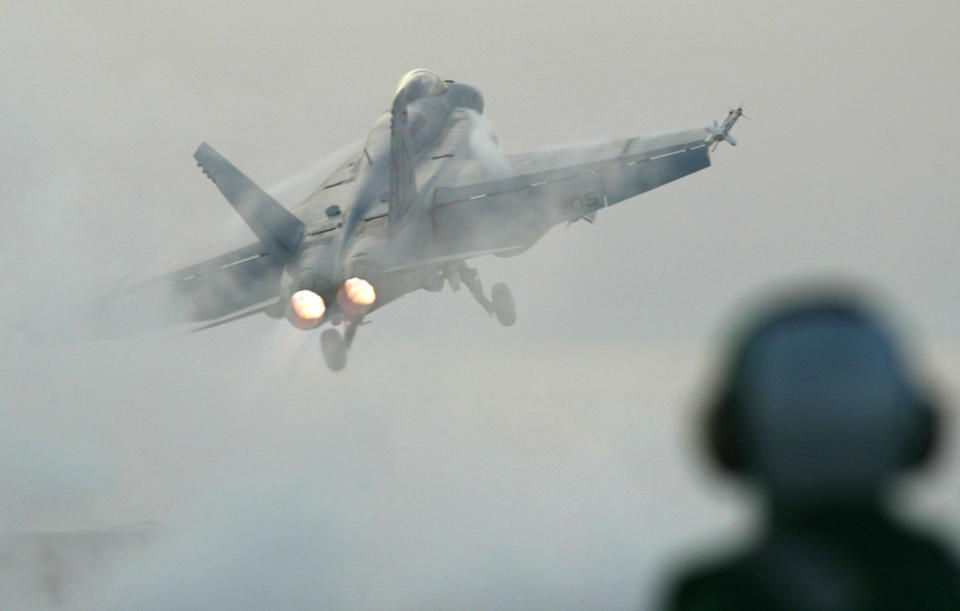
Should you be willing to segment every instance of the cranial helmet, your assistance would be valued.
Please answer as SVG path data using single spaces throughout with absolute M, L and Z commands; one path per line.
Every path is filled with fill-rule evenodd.
M 726 373 L 707 408 L 708 445 L 715 459 L 727 470 L 754 478 L 773 493 L 789 497 L 829 497 L 870 493 L 897 470 L 922 464 L 932 451 L 938 427 L 938 413 L 927 393 L 917 386 L 891 334 L 854 299 L 839 297 L 809 297 L 777 307 L 748 327 L 734 346 Z

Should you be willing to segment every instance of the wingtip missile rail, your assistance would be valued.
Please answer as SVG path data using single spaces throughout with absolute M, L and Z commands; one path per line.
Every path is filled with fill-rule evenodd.
M 730 110 L 727 116 L 720 125 L 716 121 L 705 129 L 712 135 L 707 139 L 714 147 L 710 150 L 715 150 L 719 143 L 725 141 L 733 146 L 737 146 L 737 141 L 730 133 L 737 120 L 744 115 L 741 104 L 738 108 Z

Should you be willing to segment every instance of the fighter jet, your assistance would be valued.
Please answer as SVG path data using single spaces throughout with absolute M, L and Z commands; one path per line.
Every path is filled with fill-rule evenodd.
M 467 288 L 483 309 L 507 327 L 515 323 L 514 301 L 508 286 L 498 282 L 487 296 L 475 269 L 467 262 L 485 255 L 508 257 L 523 253 L 555 225 L 582 220 L 592 221 L 598 211 L 709 166 L 709 146 L 717 137 L 731 141 L 728 133 L 737 117 L 728 118 L 720 132 L 697 129 L 521 154 L 501 155 L 496 138 L 482 116 L 484 101 L 475 87 L 443 79 L 428 70 L 416 69 L 402 76 L 389 109 L 376 120 L 364 143 L 303 202 L 289 211 L 205 142 L 195 151 L 195 160 L 257 237 L 256 242 L 115 294 L 109 310 L 135 312 L 135 322 L 194 323 L 197 331 L 259 313 L 283 319 L 302 331 L 327 326 L 320 336 L 321 351 L 330 370 L 342 370 L 358 329 L 368 314 L 413 291 Z M 151 313 L 139 304 L 163 303 Z

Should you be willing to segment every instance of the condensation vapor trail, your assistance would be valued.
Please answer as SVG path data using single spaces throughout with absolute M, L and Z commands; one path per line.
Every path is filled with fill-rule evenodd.
M 287 206 L 298 204 L 304 199 L 330 174 L 353 153 L 359 151 L 363 145 L 363 139 L 361 138 L 345 145 L 318 160 L 309 166 L 286 178 L 270 186 L 266 190 L 272 195 Z

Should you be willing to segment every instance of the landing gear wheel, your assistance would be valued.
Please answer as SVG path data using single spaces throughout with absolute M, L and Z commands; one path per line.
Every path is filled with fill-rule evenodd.
M 491 296 L 493 305 L 493 310 L 496 317 L 502 326 L 511 326 L 515 323 L 516 317 L 514 303 L 511 292 L 508 286 L 502 283 L 497 283 L 492 288 Z
M 345 367 L 347 356 L 346 345 L 337 329 L 326 329 L 322 334 L 320 340 L 322 353 L 325 361 L 329 369 L 335 372 L 340 371 Z

